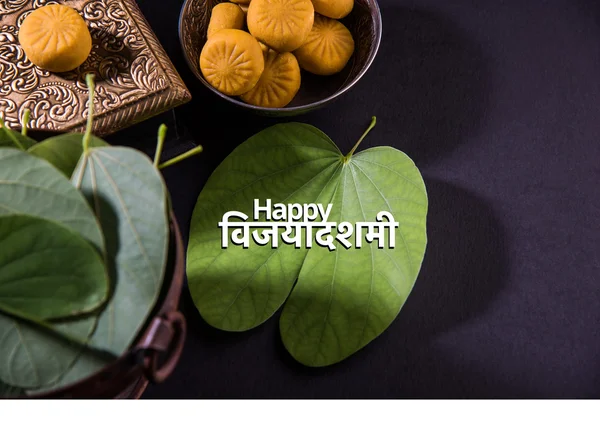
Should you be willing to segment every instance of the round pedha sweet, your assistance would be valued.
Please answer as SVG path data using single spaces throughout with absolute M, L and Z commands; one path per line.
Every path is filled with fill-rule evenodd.
M 20 28 L 18 36 L 19 42 L 29 60 L 35 65 L 42 69 L 57 73 L 70 71 L 80 66 L 88 57 L 92 48 L 92 38 L 85 21 L 76 10 L 66 5 L 50 4 L 35 10 L 26 17 Z
M 355 50 L 355 43 L 351 33 L 341 22 L 316 14 L 313 27 L 304 45 L 294 52 L 301 68 L 313 74 L 327 76 L 338 73 L 344 69 Z
M 236 3 L 242 5 L 246 5 L 250 4 L 251 0 L 230 0 L 231 2 Z
M 304 43 L 312 28 L 314 20 L 314 8 L 311 0 L 251 0 L 247 16 L 247 25 L 251 34 L 278 52 L 290 52 L 295 50 Z
M 315 12 L 327 17 L 335 19 L 341 19 L 349 15 L 353 9 L 354 5 L 354 0 L 311 0 L 314 6 Z
M 282 108 L 288 105 L 294 98 L 300 89 L 301 81 L 301 75 L 300 68 L 295 56 L 291 53 L 280 53 L 268 48 L 264 50 L 265 56 L 265 69 L 260 79 L 254 88 L 240 97 L 245 102 L 252 105 L 269 108 Z
M 225 29 L 243 29 L 245 22 L 245 14 L 239 6 L 233 3 L 224 2 L 217 5 L 212 9 L 211 16 L 207 32 L 207 37 L 209 38 L 217 31 Z
M 219 91 L 229 96 L 239 96 L 251 90 L 259 80 L 264 70 L 264 59 L 263 52 L 259 43 L 254 37 L 245 31 L 234 29 L 225 29 L 214 33 L 205 44 L 200 56 L 200 66 L 203 76 L 209 84 Z

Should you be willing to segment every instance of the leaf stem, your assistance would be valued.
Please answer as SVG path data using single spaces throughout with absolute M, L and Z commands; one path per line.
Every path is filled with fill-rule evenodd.
M 26 150 L 25 146 L 21 143 L 19 139 L 15 136 L 11 129 L 7 127 L 3 119 L 0 116 L 0 129 L 3 129 L 7 135 L 16 146 L 20 149 L 24 151 Z
M 27 107 L 24 112 L 21 124 L 22 125 L 21 132 L 22 136 L 27 136 L 28 126 L 30 119 L 30 111 Z
M 157 145 L 154 158 L 154 167 L 158 169 L 163 150 L 166 136 L 167 132 L 167 127 L 165 124 L 161 124 L 158 131 L 158 136 Z
M 374 127 L 376 126 L 377 120 L 375 116 L 373 116 L 370 125 L 357 142 L 349 153 L 344 158 L 344 163 L 347 163 L 350 159 L 358 147 Z
M 95 84 L 94 81 L 95 75 L 90 73 L 86 74 L 86 83 L 89 91 L 88 110 L 88 115 L 86 129 L 83 139 L 83 152 L 85 155 L 88 151 L 91 139 L 93 125 L 94 109 Z
M 203 147 L 202 146 L 198 146 L 198 147 L 192 149 L 163 163 L 158 166 L 158 169 L 163 169 L 176 164 L 188 158 L 198 154 L 202 152 L 203 151 Z

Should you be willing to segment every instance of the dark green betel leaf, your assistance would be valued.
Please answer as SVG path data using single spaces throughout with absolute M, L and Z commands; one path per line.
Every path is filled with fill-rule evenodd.
M 76 189 L 64 175 L 46 161 L 32 156 L 25 152 L 14 149 L 6 148 L 0 150 L 0 216 L 19 213 L 44 218 L 58 223 L 78 233 L 90 242 L 102 253 L 104 252 L 104 239 L 98 221 L 83 195 Z
M 47 162 L 15 149 L 0 149 L 0 217 L 17 214 L 25 214 L 53 221 L 77 233 L 95 246 L 100 252 L 104 253 L 104 239 L 98 222 L 87 201 L 64 175 Z M 0 315 L 0 322 L 0 380 L 18 387 L 35 388 L 51 384 L 60 378 L 66 372 L 81 350 L 81 346 L 75 346 L 49 330 L 17 319 L 7 315 Z M 56 323 L 51 326 L 54 331 L 80 342 L 85 342 L 94 328 L 97 319 L 93 316 L 73 322 Z M 14 363 L 1 363 L 5 355 L 21 355 L 21 361 Z M 48 344 L 48 348 L 33 352 L 30 346 L 39 346 Z M 27 368 L 20 370 L 26 359 Z M 26 334 L 27 338 L 14 336 L 20 334 Z M 1 378 L 8 373 L 9 380 Z M 54 352 L 50 357 L 47 352 Z
M 392 147 L 376 147 L 346 158 L 324 133 L 309 125 L 289 123 L 268 128 L 242 144 L 216 169 L 199 197 L 192 219 L 187 262 L 187 276 L 192 297 L 202 316 L 212 326 L 229 331 L 244 331 L 260 325 L 285 303 L 280 321 L 281 336 L 288 351 L 301 363 L 311 366 L 325 366 L 345 359 L 379 336 L 392 322 L 405 302 L 417 278 L 426 248 L 427 193 L 421 175 L 410 158 Z M 230 244 L 226 250 L 221 247 L 222 232 L 218 225 L 227 211 L 241 211 L 253 222 L 255 198 L 265 207 L 267 198 L 273 204 L 314 203 L 332 206 L 327 222 L 339 223 L 375 222 L 378 212 L 390 212 L 398 226 L 394 233 L 395 247 L 378 248 L 376 241 L 347 249 L 337 242 L 335 251 L 312 243 L 312 248 L 297 248 L 282 241 L 280 228 L 278 248 L 251 242 L 248 249 Z M 258 221 L 266 221 L 263 213 Z M 332 237 L 338 235 L 334 226 Z
M 82 350 L 81 345 L 67 339 L 58 333 L 74 335 L 80 338 L 87 338 L 94 328 L 94 321 L 90 319 L 85 319 L 73 322 L 63 323 L 53 325 L 53 331 L 32 323 L 11 317 L 0 312 L 0 380 L 9 386 L 27 389 L 34 389 L 50 385 L 60 379 L 70 368 Z
M 73 177 L 74 183 L 80 187 L 97 213 L 106 235 L 108 267 L 111 271 L 112 293 L 107 306 L 101 313 L 99 318 L 80 322 L 95 325 L 89 328 L 89 344 L 93 349 L 70 345 L 56 349 L 57 360 L 49 364 L 37 362 L 37 357 L 29 366 L 28 371 L 36 371 L 41 368 L 37 375 L 43 375 L 44 379 L 24 385 L 33 373 L 21 377 L 20 386 L 30 389 L 28 393 L 33 395 L 66 386 L 95 373 L 127 349 L 146 320 L 155 303 L 162 284 L 168 244 L 168 226 L 166 208 L 166 189 L 160 174 L 143 153 L 127 148 L 91 148 L 81 161 Z M 47 334 L 28 324 L 28 331 L 38 330 L 26 339 L 30 342 L 9 347 L 23 353 L 33 343 L 51 343 L 53 339 L 47 340 L 39 338 Z M 5 365 L 0 364 L 0 372 L 10 366 L 20 366 L 24 359 Z M 80 328 L 72 328 L 74 337 L 82 332 Z M 61 326 L 55 328 L 64 334 L 68 328 Z M 21 322 L 12 319 L 11 324 L 23 327 Z M 0 318 L 0 333 L 8 331 L 3 326 Z M 0 344 L 0 357 L 3 352 Z
M 64 318 L 91 312 L 103 304 L 108 296 L 108 280 L 103 259 L 93 246 L 78 234 L 56 223 L 40 218 L 23 215 L 0 216 L 0 309 L 7 313 L 40 321 L 51 319 Z
M 8 128 L 0 128 L 0 148 L 8 147 L 9 148 L 16 148 L 22 150 L 27 150 L 33 146 L 37 143 L 35 140 L 21 134 L 15 131 L 8 131 Z
M 166 265 L 169 233 L 166 188 L 158 168 L 172 163 L 154 164 L 141 152 L 125 147 L 110 147 L 101 139 L 92 136 L 94 106 L 90 104 L 86 133 L 56 136 L 38 144 L 26 138 L 29 112 L 23 115 L 21 134 L 4 129 L 0 144 L 0 395 L 25 394 L 34 395 L 71 384 L 94 373 L 128 349 L 147 320 L 161 290 Z M 93 75 L 88 75 L 89 101 L 94 102 Z
M 125 351 L 133 341 L 146 320 L 156 301 L 162 285 L 167 256 L 168 234 L 168 221 L 166 205 L 166 189 L 161 175 L 146 155 L 133 149 L 121 147 L 99 147 L 90 149 L 82 158 L 72 177 L 73 184 L 84 193 L 99 219 L 106 237 L 106 259 L 112 284 L 111 288 L 112 294 L 106 307 L 99 318 L 97 327 L 90 341 L 90 346 L 119 355 Z
M 79 161 L 83 151 L 83 145 L 82 143 L 84 135 L 79 133 L 69 133 L 50 138 L 38 143 L 27 151 L 35 156 L 46 160 L 70 178 Z M 104 140 L 97 137 L 90 136 L 90 147 L 110 146 Z
M 0 398 L 5 398 L 9 399 L 18 398 L 24 395 L 25 393 L 23 389 L 11 386 L 2 382 L 0 382 Z
M 42 388 L 31 390 L 27 390 L 26 394 L 33 396 L 63 388 L 69 386 L 93 375 L 117 359 L 116 357 L 110 354 L 93 350 L 88 347 L 82 351 L 77 357 L 74 363 L 60 379 L 60 380 Z

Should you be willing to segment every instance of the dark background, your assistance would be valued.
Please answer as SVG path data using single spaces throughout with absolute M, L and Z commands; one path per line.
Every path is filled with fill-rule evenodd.
M 326 369 L 308 369 L 295 363 L 280 343 L 276 317 L 249 333 L 231 334 L 211 329 L 201 319 L 185 289 L 181 305 L 189 324 L 188 340 L 178 368 L 164 384 L 147 389 L 146 398 L 600 398 L 600 232 L 599 228 L 600 128 L 600 4 L 595 0 L 417 0 L 381 0 L 384 33 L 380 52 L 370 71 L 351 92 L 330 106 L 295 120 L 311 123 L 329 134 L 346 153 L 375 114 L 380 123 L 362 146 L 391 145 L 410 154 L 423 173 L 430 197 L 429 246 L 417 284 L 399 317 L 383 335 L 348 360 Z M 159 122 L 169 123 L 168 157 L 194 144 L 203 144 L 206 152 L 165 172 L 180 224 L 187 239 L 191 213 L 200 190 L 213 169 L 242 141 L 278 120 L 255 117 L 223 104 L 194 78 L 183 59 L 176 31 L 182 1 L 144 0 L 138 3 L 194 96 L 191 103 L 107 139 L 151 151 Z

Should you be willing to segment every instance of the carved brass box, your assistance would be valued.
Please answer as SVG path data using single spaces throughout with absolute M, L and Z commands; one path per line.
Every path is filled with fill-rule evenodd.
M 191 99 L 190 94 L 138 7 L 134 0 L 0 0 L 0 114 L 10 128 L 19 129 L 23 113 L 28 108 L 31 113 L 30 129 L 55 132 L 84 131 L 86 122 L 88 93 L 85 78 L 88 73 L 94 73 L 96 84 L 94 133 L 99 136 L 110 134 L 187 102 Z M 93 38 L 93 46 L 91 54 L 83 65 L 71 72 L 56 74 L 40 69 L 28 60 L 18 42 L 18 30 L 25 17 L 35 9 L 51 3 L 66 4 L 76 9 L 85 20 Z

